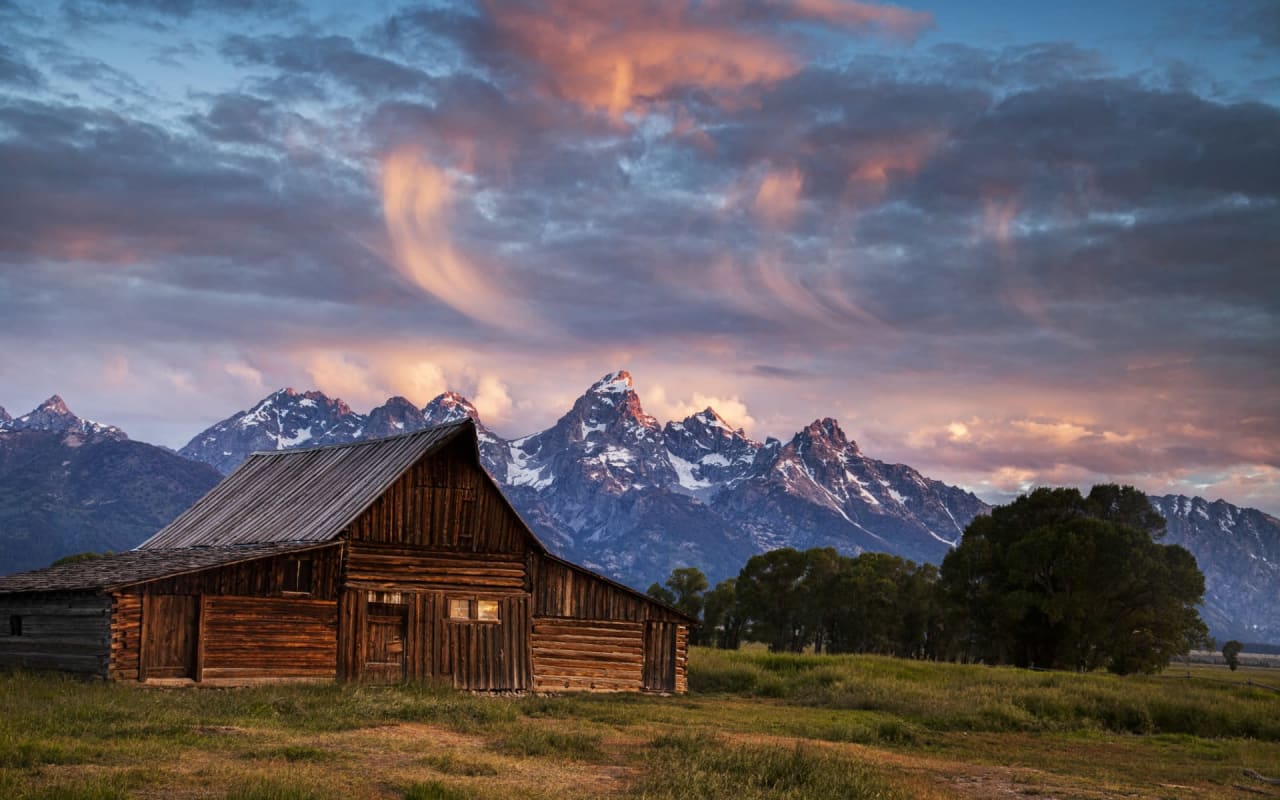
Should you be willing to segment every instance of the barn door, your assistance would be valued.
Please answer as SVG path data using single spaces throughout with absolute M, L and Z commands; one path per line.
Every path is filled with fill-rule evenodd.
M 141 678 L 195 678 L 198 637 L 199 597 L 187 595 L 147 595 L 144 600 L 143 619 L 145 630 L 142 651 Z
M 647 621 L 645 631 L 643 687 L 646 691 L 674 692 L 675 688 L 677 623 Z
M 364 662 L 361 675 L 365 681 L 377 683 L 391 683 L 404 681 L 406 674 L 406 643 L 408 616 L 408 605 L 370 602 L 367 608 Z

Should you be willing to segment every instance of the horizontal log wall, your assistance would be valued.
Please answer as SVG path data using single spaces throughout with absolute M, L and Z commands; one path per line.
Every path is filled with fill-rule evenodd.
M 523 524 L 476 461 L 473 442 L 460 438 L 442 452 L 431 454 L 412 467 L 350 526 L 351 540 L 414 545 L 428 548 L 480 553 L 503 553 L 523 555 L 528 546 L 528 534 Z
M 641 595 L 614 585 L 584 569 L 572 567 L 556 560 L 536 555 L 532 558 L 532 571 L 535 617 L 551 616 L 581 619 L 632 621 L 657 620 L 679 622 L 684 621 L 679 615 L 653 602 Z
M 307 595 L 313 599 L 336 600 L 341 571 L 341 544 L 335 544 L 329 547 L 314 549 L 295 554 L 278 555 L 224 566 L 214 567 L 184 575 L 152 581 L 145 585 L 147 593 L 155 594 L 284 597 L 283 579 L 286 561 L 301 558 L 310 559 L 312 563 L 312 589 Z
M 527 592 L 529 583 L 526 558 L 519 554 L 467 554 L 445 551 L 428 552 L 421 548 L 366 542 L 350 542 L 343 585 L 368 589 L 413 591 L 452 590 L 458 589 L 500 593 Z
M 644 643 L 644 624 L 634 622 L 578 621 L 534 616 L 532 627 L 533 690 L 538 691 L 641 691 L 643 687 Z
M 107 677 L 110 648 L 110 599 L 95 593 L 8 595 L 0 597 L 0 666 L 36 670 L 57 670 L 98 677 Z M 10 616 L 21 618 L 21 635 L 11 635 Z
M 676 693 L 686 693 L 688 689 L 687 675 L 689 627 L 685 625 L 678 625 L 676 639 L 676 661 L 675 684 L 674 689 Z
M 111 680 L 139 680 L 139 674 L 142 628 L 142 595 L 139 591 L 112 594 L 109 676 Z
M 305 677 L 332 678 L 336 675 L 337 655 L 337 603 L 333 601 L 285 598 L 231 597 L 205 596 L 201 612 L 200 650 L 201 654 L 201 680 Z

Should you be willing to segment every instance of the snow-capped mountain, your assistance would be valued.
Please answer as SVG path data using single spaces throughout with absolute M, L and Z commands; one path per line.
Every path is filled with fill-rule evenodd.
M 703 411 L 690 416 L 679 422 L 668 422 L 663 430 L 668 459 L 677 473 L 678 484 L 695 496 L 706 497 L 718 490 L 735 486 L 749 475 L 761 444 L 747 437 L 741 428 L 734 429 L 713 409 L 709 407 Z
M 130 440 L 120 428 L 78 418 L 56 394 L 31 412 L 15 419 L 0 414 L 0 574 L 46 566 L 56 558 L 76 552 L 130 549 L 155 532 L 216 484 L 220 475 L 208 465 L 193 462 L 163 448 Z
M 344 401 L 330 398 L 318 391 L 298 392 L 289 387 L 274 392 L 246 411 L 242 411 L 200 433 L 178 452 L 183 456 L 209 464 L 226 475 L 250 454 L 258 451 L 349 442 L 364 436 L 366 417 L 355 413 Z
M 716 580 L 733 575 L 751 555 L 777 547 L 834 547 L 844 552 L 883 551 L 938 564 L 971 519 L 989 507 L 971 493 L 926 477 L 908 465 L 886 463 L 865 455 L 834 419 L 818 419 L 787 440 L 755 441 L 710 408 L 664 426 L 644 411 L 629 374 L 618 370 L 596 381 L 552 427 L 509 441 L 485 429 L 473 404 L 457 393 L 445 392 L 420 409 L 403 397 L 394 397 L 365 415 L 320 392 L 282 389 L 197 435 L 180 453 L 226 474 L 253 451 L 332 444 L 403 433 L 468 417 L 477 422 L 482 461 L 523 517 L 553 551 L 638 587 L 665 578 L 673 567 L 694 565 Z M 16 500 L 0 510 L 0 572 L 39 566 L 73 551 L 131 548 L 215 483 L 216 473 L 157 447 L 129 441 L 121 429 L 79 418 L 55 395 L 28 414 L 14 419 L 0 407 L 0 495 Z M 1195 555 L 1206 578 L 1205 618 L 1216 637 L 1280 643 L 1280 520 L 1254 509 L 1172 495 L 1150 499 L 1167 521 L 1166 543 L 1183 545 Z
M 786 441 L 755 441 L 710 408 L 664 426 L 644 411 L 629 373 L 617 370 L 591 385 L 564 416 L 548 429 L 508 442 L 484 427 L 474 406 L 459 393 L 445 392 L 419 410 L 405 398 L 392 398 L 365 416 L 318 392 L 280 391 L 195 437 L 182 452 L 227 472 L 254 450 L 341 442 L 394 434 L 470 417 L 478 423 L 482 461 L 520 513 L 553 551 L 638 587 L 665 578 L 675 566 L 696 565 L 715 580 L 733 575 L 751 555 L 778 547 L 834 547 L 843 552 L 882 551 L 938 564 L 972 518 L 990 508 L 971 493 L 926 477 L 910 466 L 871 459 L 831 418 L 818 419 Z M 1165 542 L 1186 546 L 1197 558 L 1207 578 L 1205 617 L 1215 635 L 1280 642 L 1280 522 L 1260 512 L 1196 498 L 1151 498 L 1169 523 Z
M 815 421 L 784 444 L 773 439 L 760 448 L 746 478 L 731 481 L 712 501 L 718 512 L 748 530 L 759 550 L 788 546 L 800 548 L 831 546 L 846 552 L 888 551 L 917 561 L 938 562 L 959 539 L 968 522 L 990 508 L 971 493 L 924 477 L 909 466 L 888 464 L 865 456 L 832 418 Z
M 1195 556 L 1207 582 L 1203 616 L 1215 636 L 1220 639 L 1233 638 L 1248 642 L 1280 642 L 1280 519 L 1251 508 L 1240 508 L 1221 500 L 1210 502 L 1200 497 L 1189 498 L 1181 494 L 1150 497 L 1153 506 L 1166 518 L 1167 530 L 1162 543 L 1183 545 Z
M 60 434 L 67 434 L 83 437 L 124 440 L 128 438 L 124 431 L 114 426 L 101 424 L 92 420 L 80 418 L 70 411 L 61 397 L 56 394 L 46 400 L 30 412 L 17 418 L 12 418 L 0 407 L 0 430 L 19 431 L 39 431 Z

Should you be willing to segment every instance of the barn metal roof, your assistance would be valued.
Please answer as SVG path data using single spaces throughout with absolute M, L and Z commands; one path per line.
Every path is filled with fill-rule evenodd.
M 134 550 L 84 561 L 68 563 L 35 571 L 0 577 L 0 594 L 60 591 L 109 590 L 147 581 L 284 553 L 324 548 L 326 543 L 287 542 L 242 545 L 226 547 L 198 547 L 179 549 Z
M 349 444 L 300 450 L 255 453 L 194 505 L 138 547 L 143 550 L 276 542 L 316 542 L 333 540 L 420 458 L 441 448 L 462 434 L 475 441 L 474 423 L 466 420 L 404 435 Z

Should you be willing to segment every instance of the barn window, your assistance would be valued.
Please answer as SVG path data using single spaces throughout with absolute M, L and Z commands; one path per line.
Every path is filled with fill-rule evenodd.
M 10 636 L 22 636 L 23 632 L 23 619 L 21 615 L 10 615 L 9 621 L 10 625 Z
M 282 586 L 283 592 L 302 593 L 309 594 L 312 590 L 312 559 L 291 558 L 284 561 Z
M 473 598 L 448 598 L 448 613 L 449 619 L 456 621 L 500 622 L 499 601 Z

